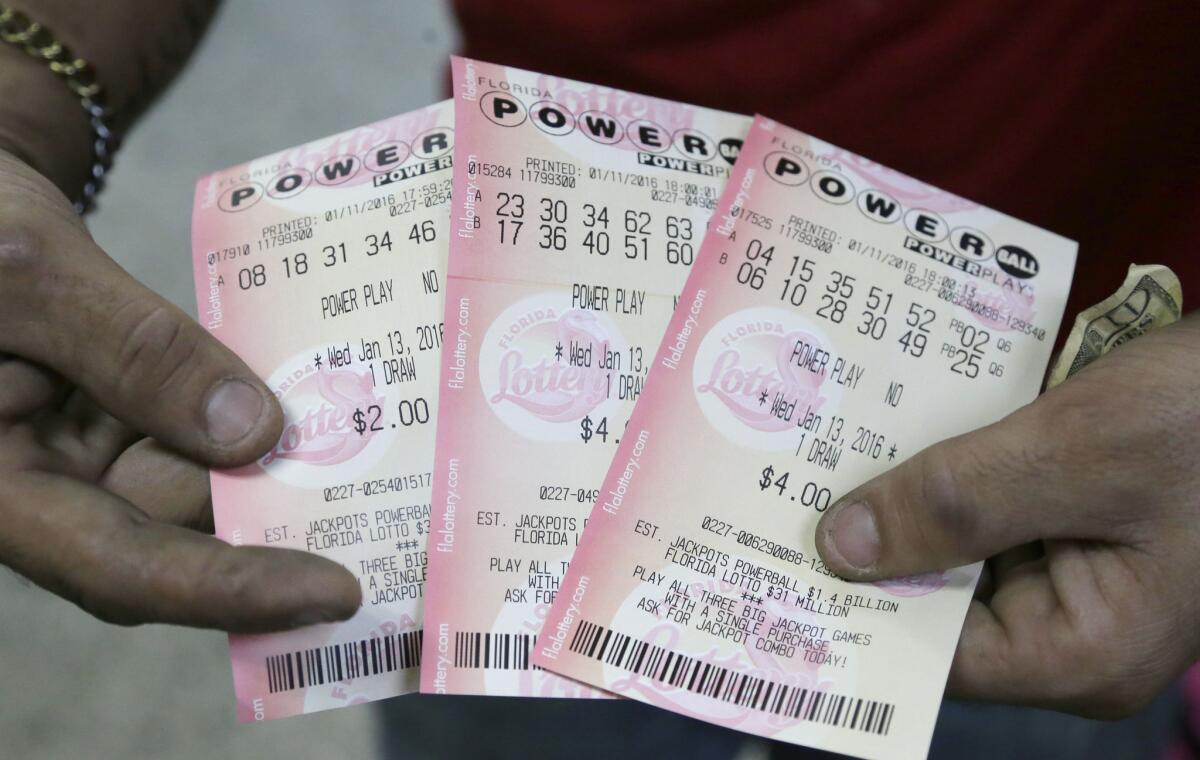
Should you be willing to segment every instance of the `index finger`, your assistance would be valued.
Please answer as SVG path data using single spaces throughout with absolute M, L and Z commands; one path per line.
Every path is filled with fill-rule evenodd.
M 257 547 L 233 547 L 213 537 L 154 521 L 128 503 L 97 488 L 63 476 L 31 472 L 9 475 L 0 490 L 0 517 L 6 525 L 0 536 L 0 560 L 41 586 L 72 601 L 103 621 L 125 625 L 159 622 L 245 633 L 276 631 L 352 617 L 360 605 L 361 593 L 356 577 L 335 562 L 302 551 Z
M 0 352 L 9 352 L 54 369 L 83 389 L 96 403 L 132 427 L 197 460 L 219 467 L 246 464 L 275 444 L 282 428 L 282 413 L 273 395 L 241 360 L 182 311 L 135 280 L 104 253 L 80 227 L 57 220 L 29 221 L 45 210 L 16 207 L 0 198 L 0 325 Z

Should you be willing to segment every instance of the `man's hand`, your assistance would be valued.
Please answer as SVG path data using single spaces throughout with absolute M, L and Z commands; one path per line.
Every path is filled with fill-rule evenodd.
M 873 580 L 916 574 L 992 558 L 977 598 L 971 603 L 949 679 L 949 693 L 960 697 L 1033 704 L 1096 717 L 1121 717 L 1142 706 L 1200 656 L 1200 319 L 1192 317 L 1117 349 L 1023 409 L 984 429 L 937 444 L 847 495 L 824 516 L 817 530 L 817 550 L 832 569 L 849 580 Z
M 338 564 L 299 551 L 231 546 L 194 530 L 212 523 L 205 465 L 227 467 L 249 463 L 277 442 L 283 416 L 273 396 L 235 356 L 179 310 L 135 281 L 95 245 L 65 197 L 53 184 L 10 154 L 0 150 L 0 561 L 102 619 L 116 623 L 164 622 L 248 632 L 275 630 L 349 617 L 361 602 L 357 579 Z

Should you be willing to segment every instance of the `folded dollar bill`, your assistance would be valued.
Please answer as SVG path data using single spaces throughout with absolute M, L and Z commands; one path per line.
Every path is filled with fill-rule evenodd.
M 1114 294 L 1078 315 L 1062 350 L 1055 360 L 1047 382 L 1047 387 L 1058 385 L 1103 354 L 1128 341 L 1179 320 L 1182 312 L 1182 293 L 1179 278 L 1168 268 L 1161 265 L 1131 265 L 1124 282 Z

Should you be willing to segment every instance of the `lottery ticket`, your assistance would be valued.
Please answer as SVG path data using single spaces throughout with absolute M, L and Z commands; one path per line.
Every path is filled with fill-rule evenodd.
M 531 666 L 529 654 L 584 525 L 702 237 L 750 122 L 750 118 L 457 57 L 453 62 L 457 139 L 443 365 L 433 497 L 422 692 L 589 697 L 600 692 Z
M 626 697 L 753 734 L 868 758 L 918 758 L 926 754 L 944 685 L 979 565 L 875 584 L 851 584 L 832 576 L 813 548 L 815 522 L 841 494 L 940 439 L 990 423 L 1036 396 L 1051 351 L 1073 271 L 1075 243 L 902 175 L 822 141 L 758 116 L 748 136 L 584 532 L 532 656 L 535 664 Z
M 364 605 L 351 620 L 280 634 L 230 637 L 238 719 L 252 722 L 410 693 L 417 688 L 421 648 L 421 627 L 445 277 L 453 144 L 452 104 L 448 101 L 218 172 L 199 181 L 195 198 L 193 233 L 194 268 L 200 322 L 262 376 L 282 405 L 287 420 L 279 443 L 256 463 L 211 475 L 216 535 L 234 544 L 257 544 L 306 550 L 344 564 L 360 579 Z

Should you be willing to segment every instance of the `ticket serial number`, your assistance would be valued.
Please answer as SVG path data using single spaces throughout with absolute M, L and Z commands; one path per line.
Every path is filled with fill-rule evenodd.
M 806 556 L 803 551 L 785 545 L 752 532 L 736 528 L 732 524 L 711 516 L 704 516 L 701 523 L 702 530 L 724 537 L 732 536 L 738 545 L 746 547 L 776 559 L 808 569 L 818 574 L 836 578 L 834 573 L 826 567 L 823 561 L 816 557 Z
M 347 483 L 330 486 L 323 489 L 324 501 L 331 502 L 350 499 L 359 496 L 367 497 L 384 494 L 397 493 L 430 486 L 431 480 L 431 472 L 402 475 L 387 478 L 381 478 L 369 480 L 358 483 Z

